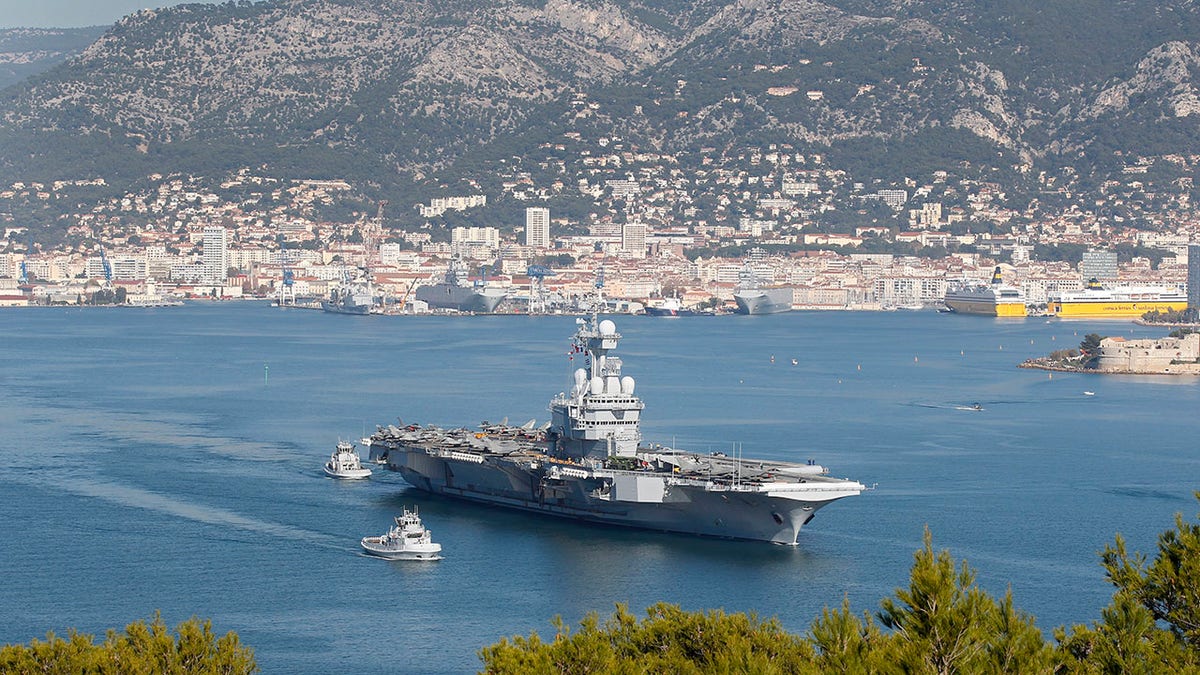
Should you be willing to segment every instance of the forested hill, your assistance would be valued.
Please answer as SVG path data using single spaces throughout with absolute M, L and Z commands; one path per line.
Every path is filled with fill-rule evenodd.
M 0 182 L 90 173 L 116 180 L 157 172 L 204 172 L 249 165 L 292 175 L 354 177 L 388 189 L 487 167 L 570 131 L 589 137 L 619 135 L 634 147 L 671 152 L 759 143 L 788 143 L 886 174 L 916 163 L 994 165 L 1006 171 L 1072 163 L 1083 172 L 1107 170 L 1132 156 L 1199 153 L 1200 7 L 1186 0 L 1046 0 L 1035 4 L 1017 0 L 659 0 L 447 0 L 431 3 L 415 0 L 274 0 L 141 11 L 122 20 L 76 57 L 0 93 Z

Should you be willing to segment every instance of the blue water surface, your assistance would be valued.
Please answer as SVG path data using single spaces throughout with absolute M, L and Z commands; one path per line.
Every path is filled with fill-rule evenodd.
M 761 317 L 615 318 L 623 338 L 619 353 L 646 404 L 642 431 L 648 440 L 694 449 L 818 463 L 878 488 L 820 511 L 793 548 L 590 526 L 434 498 L 411 489 L 397 475 L 379 471 L 365 483 L 330 481 L 319 470 L 338 439 L 354 439 L 397 420 L 453 426 L 548 419 L 547 400 L 570 384 L 573 317 L 355 317 L 245 303 L 154 309 L 31 309 L 0 312 L 0 436 L 3 440 L 0 567 L 0 643 L 21 643 L 72 627 L 98 635 L 160 610 L 171 625 L 194 615 L 212 619 L 216 631 L 236 630 L 267 673 L 471 672 L 480 666 L 476 650 L 507 635 L 552 632 L 552 616 L 574 623 L 591 610 L 606 616 L 620 602 L 638 612 L 658 601 L 778 617 L 787 629 L 802 633 L 822 608 L 846 599 L 862 612 L 903 584 L 926 527 L 937 546 L 968 560 L 989 592 L 1012 590 L 1017 606 L 1035 615 L 1041 628 L 1095 620 L 1111 595 L 1097 553 L 1120 532 L 1134 549 L 1149 552 L 1176 512 L 1195 517 L 1200 457 L 1195 451 L 1200 385 L 1192 378 L 1073 375 L 1015 368 L 1028 357 L 1078 345 L 1085 333 L 1160 336 L 1164 331 L 1124 323 L 1000 320 L 920 312 L 787 314 Z M 435 564 L 388 562 L 359 555 L 358 538 L 382 532 L 405 504 L 416 504 L 446 556 Z

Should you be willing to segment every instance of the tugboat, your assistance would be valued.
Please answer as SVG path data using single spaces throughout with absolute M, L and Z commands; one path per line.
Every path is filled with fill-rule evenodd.
M 329 460 L 324 464 L 324 472 L 330 477 L 342 479 L 364 479 L 369 477 L 372 473 L 371 469 L 363 467 L 353 443 L 346 441 L 339 441 Z
M 405 506 L 402 515 L 394 517 L 395 524 L 385 535 L 361 538 L 361 546 L 369 554 L 393 560 L 441 560 L 441 545 L 433 542 L 430 531 L 424 527 L 415 506 L 411 511 Z
M 868 488 L 857 481 L 831 477 L 826 469 L 812 461 L 801 463 L 689 452 L 659 445 L 641 445 L 640 420 L 644 404 L 634 393 L 634 378 L 622 375 L 622 360 L 611 354 L 621 337 L 612 320 L 600 320 L 594 308 L 590 319 L 578 318 L 572 353 L 582 354 L 585 367 L 576 369 L 571 387 L 551 400 L 552 420 L 539 428 L 534 421 L 521 426 L 483 423 L 478 431 L 415 425 L 379 427 L 370 442 L 370 460 L 384 462 L 418 490 L 483 504 L 522 510 L 586 522 L 688 534 L 796 545 L 800 530 L 820 508 L 842 498 L 858 495 Z

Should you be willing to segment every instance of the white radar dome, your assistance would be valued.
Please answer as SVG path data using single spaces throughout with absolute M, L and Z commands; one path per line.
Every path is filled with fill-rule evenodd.
M 624 395 L 633 395 L 635 387 L 635 381 L 633 377 L 629 376 L 626 376 L 621 379 L 621 390 Z
M 601 335 L 612 335 L 616 333 L 616 328 L 615 323 L 611 320 L 606 319 L 600 322 L 599 329 Z
M 587 379 L 587 375 L 586 370 L 582 368 L 579 368 L 574 371 L 574 381 L 576 385 L 583 384 Z
M 614 395 L 621 393 L 621 387 L 619 379 L 616 375 L 611 375 L 605 378 L 605 392 Z
M 596 376 L 591 379 L 590 388 L 591 394 L 596 395 L 601 395 L 604 391 L 604 382 L 603 378 Z

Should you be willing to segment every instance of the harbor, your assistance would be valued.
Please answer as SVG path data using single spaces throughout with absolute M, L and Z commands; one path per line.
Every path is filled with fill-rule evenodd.
M 1110 322 L 1009 320 L 915 312 L 802 312 L 689 320 L 617 319 L 623 358 L 647 407 L 641 429 L 647 443 L 801 464 L 811 459 L 878 488 L 822 509 L 792 547 L 595 525 L 450 500 L 414 490 L 398 473 L 377 468 L 368 480 L 334 480 L 321 470 L 339 438 L 358 440 L 381 424 L 476 428 L 481 421 L 545 424 L 549 394 L 569 390 L 578 361 L 569 357 L 576 316 L 428 316 L 419 321 L 378 321 L 314 312 L 279 311 L 256 303 L 194 303 L 162 310 L 126 312 L 55 308 L 10 312 L 0 326 L 0 354 L 7 362 L 0 429 L 19 452 L 0 471 L 10 493 L 0 512 L 14 527 L 0 562 L 7 579 L 0 630 L 14 642 L 77 628 L 93 633 L 160 608 L 169 625 L 199 613 L 240 634 L 266 672 L 472 672 L 479 667 L 475 650 L 508 635 L 551 632 L 554 615 L 573 625 L 590 610 L 606 614 L 619 601 L 637 612 L 658 601 L 776 616 L 788 631 L 803 632 L 824 607 L 838 607 L 844 597 L 867 611 L 904 582 L 927 525 L 937 546 L 971 562 L 986 590 L 1001 595 L 1011 586 L 1016 605 L 1036 615 L 1041 629 L 1095 619 L 1111 595 L 1096 553 L 1120 531 L 1132 550 L 1152 551 L 1160 524 L 1194 510 L 1194 451 L 1189 420 L 1200 394 L 1188 379 L 1139 376 L 1096 377 L 1022 370 L 1016 364 L 1100 331 L 1138 339 L 1160 337 L 1163 329 Z M 382 560 L 363 551 L 360 539 L 382 534 L 405 507 L 416 507 L 445 558 L 435 563 Z M 46 549 L 46 538 L 78 541 L 76 548 Z M 394 654 L 381 636 L 400 636 L 406 648 Z M 1133 446 L 1126 440 L 1131 426 L 1151 434 Z

